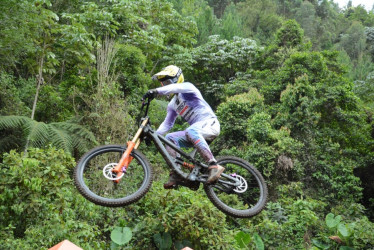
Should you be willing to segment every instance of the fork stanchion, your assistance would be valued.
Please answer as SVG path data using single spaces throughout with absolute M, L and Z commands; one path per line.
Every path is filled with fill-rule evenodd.
M 140 138 L 139 138 L 142 132 L 144 127 L 147 123 L 149 119 L 147 117 L 142 123 L 140 127 L 132 140 L 127 142 L 127 148 L 125 152 L 123 154 L 118 164 L 112 170 L 112 172 L 118 174 L 120 178 L 121 177 L 127 169 L 133 158 L 131 155 L 130 155 L 134 148 L 137 149 L 139 146 L 141 141 Z M 114 181 L 118 183 L 120 179 Z

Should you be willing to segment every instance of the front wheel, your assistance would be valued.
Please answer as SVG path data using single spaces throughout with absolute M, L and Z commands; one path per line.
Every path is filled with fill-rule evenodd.
M 223 212 L 231 216 L 241 218 L 247 218 L 252 217 L 260 213 L 265 206 L 268 194 L 267 186 L 260 172 L 246 161 L 240 158 L 231 156 L 217 157 L 217 163 L 225 168 L 224 174 L 228 175 L 237 180 L 241 185 L 234 187 L 229 183 L 234 183 L 229 178 L 225 178 L 223 174 L 216 183 L 211 185 L 205 185 L 204 188 L 207 195 L 214 205 Z
M 78 190 L 85 198 L 98 205 L 112 207 L 124 206 L 132 203 L 143 197 L 148 191 L 151 186 L 153 177 L 153 172 L 148 161 L 142 153 L 134 149 L 131 154 L 133 159 L 123 177 L 118 181 L 111 177 L 116 177 L 108 174 L 112 167 L 115 167 L 126 149 L 124 145 L 106 145 L 97 147 L 83 155 L 74 170 L 74 176 L 75 184 Z

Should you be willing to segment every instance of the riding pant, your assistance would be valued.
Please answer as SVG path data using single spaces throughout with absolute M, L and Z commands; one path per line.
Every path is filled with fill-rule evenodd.
M 172 142 L 177 146 L 181 148 L 195 147 L 200 154 L 206 162 L 216 161 L 208 145 L 207 141 L 211 141 L 220 134 L 220 126 L 219 122 L 216 118 L 212 118 L 204 121 L 200 121 L 193 124 L 184 131 L 179 131 L 167 134 L 166 138 Z M 176 157 L 177 153 L 170 146 L 165 147 L 171 156 Z

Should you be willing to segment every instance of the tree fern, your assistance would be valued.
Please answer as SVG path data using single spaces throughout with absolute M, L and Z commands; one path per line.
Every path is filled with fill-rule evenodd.
M 18 128 L 22 127 L 30 121 L 33 121 L 29 118 L 24 116 L 0 116 L 0 129 L 5 129 L 9 128 L 13 129 L 14 128 Z
M 57 148 L 63 149 L 67 152 L 71 153 L 75 150 L 81 153 L 87 151 L 92 144 L 97 144 L 94 135 L 89 130 L 78 124 L 71 122 L 59 122 L 47 124 L 43 122 L 38 122 L 27 117 L 23 116 L 0 116 L 0 130 L 22 130 L 24 135 L 23 137 L 24 141 L 29 141 L 30 146 L 37 147 L 43 147 L 49 144 L 51 144 Z
M 52 126 L 59 130 L 68 132 L 70 134 L 71 138 L 71 145 L 72 149 L 76 149 L 80 152 L 84 152 L 88 150 L 90 145 L 91 145 L 97 142 L 96 141 L 94 135 L 87 129 L 75 123 L 69 122 L 61 122 L 57 123 L 52 123 L 51 126 Z
M 38 122 L 30 119 L 29 121 L 25 123 L 23 129 L 25 133 L 27 136 L 27 140 L 29 140 L 31 146 L 40 148 L 47 143 L 50 137 L 50 133 L 48 133 L 48 125 L 42 122 Z
M 51 125 L 48 127 L 49 133 L 51 136 L 50 141 L 53 146 L 63 149 L 66 152 L 71 152 L 73 151 L 73 147 L 72 136 L 67 133 L 68 132 Z

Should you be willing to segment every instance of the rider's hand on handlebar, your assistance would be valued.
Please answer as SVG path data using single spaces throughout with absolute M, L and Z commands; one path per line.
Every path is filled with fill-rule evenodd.
M 149 90 L 148 90 L 146 94 L 143 95 L 143 100 L 147 99 L 147 98 L 151 99 L 155 98 L 155 97 L 158 93 L 159 92 L 155 89 L 151 89 Z

